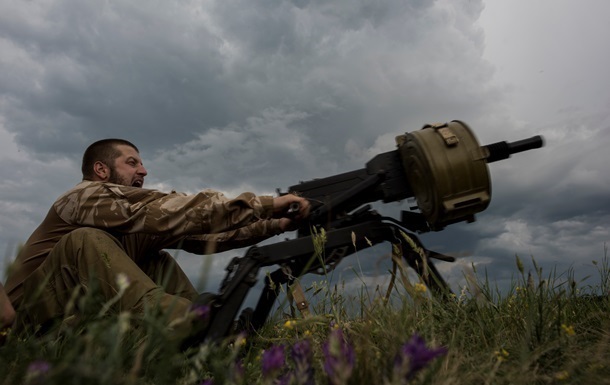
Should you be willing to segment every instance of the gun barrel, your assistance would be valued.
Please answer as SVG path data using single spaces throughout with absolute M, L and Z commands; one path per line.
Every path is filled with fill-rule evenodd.
M 489 149 L 489 155 L 487 158 L 487 163 L 491 163 L 497 161 L 509 158 L 513 154 L 534 149 L 543 147 L 544 143 L 543 137 L 539 135 L 533 137 L 513 142 L 508 142 L 504 141 L 491 144 L 482 147 Z
M 303 182 L 289 187 L 288 191 L 308 199 L 312 204 L 310 222 L 318 224 L 331 224 L 338 219 L 346 218 L 350 213 L 366 204 L 377 201 L 394 202 L 414 197 L 419 209 L 418 218 L 426 221 L 428 229 L 437 231 L 450 224 L 462 221 L 473 221 L 475 214 L 486 209 L 491 199 L 491 186 L 487 164 L 508 158 L 513 154 L 542 147 L 544 143 L 542 135 L 512 142 L 504 141 L 481 146 L 469 127 L 461 121 L 453 121 L 445 124 L 426 125 L 423 129 L 395 137 L 398 149 L 379 154 L 366 163 L 365 168 L 323 178 Z M 415 224 L 417 219 L 408 219 L 409 224 Z M 416 225 L 419 232 L 425 226 Z M 309 234 L 309 228 L 304 229 L 304 233 Z

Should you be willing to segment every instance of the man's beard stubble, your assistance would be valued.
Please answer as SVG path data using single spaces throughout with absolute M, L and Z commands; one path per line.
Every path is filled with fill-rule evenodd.
M 125 180 L 124 178 L 117 173 L 116 172 L 114 168 L 110 167 L 109 170 L 109 176 L 108 183 L 116 184 L 126 186 L 130 186 L 131 184 L 130 182 Z

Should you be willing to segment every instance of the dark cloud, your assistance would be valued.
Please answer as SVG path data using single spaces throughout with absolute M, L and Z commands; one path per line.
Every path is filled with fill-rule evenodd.
M 9 62 L 5 68 L 16 75 L 1 88 L 10 98 L 3 108 L 7 129 L 16 133 L 16 141 L 38 155 L 73 152 L 76 144 L 80 150 L 90 139 L 108 136 L 127 136 L 153 150 L 191 140 L 200 133 L 233 125 L 244 126 L 247 120 L 269 109 L 294 109 L 308 115 L 309 122 L 299 127 L 312 141 L 328 149 L 327 158 L 339 158 L 348 136 L 365 146 L 383 132 L 401 130 L 406 120 L 417 122 L 437 116 L 439 109 L 448 114 L 478 106 L 486 92 L 475 84 L 483 84 L 492 71 L 479 60 L 482 36 L 472 25 L 482 7 L 456 10 L 433 7 L 432 3 L 395 1 L 377 4 L 344 2 L 295 4 L 289 2 L 253 4 L 239 1 L 212 3 L 185 2 L 143 7 L 120 3 L 86 4 L 65 0 L 43 6 L 27 4 L 12 7 L 5 15 L 0 32 L 5 38 L 5 50 L 11 52 L 21 63 Z M 481 68 L 466 74 L 455 65 L 455 61 Z M 437 107 L 429 107 L 429 98 L 436 99 Z M 19 22 L 28 14 L 28 23 Z
M 269 1 L 95 2 L 60 0 L 49 2 L 3 2 L 0 17 L 0 158 L 4 167 L 0 174 L 1 242 L 24 241 L 46 212 L 53 199 L 80 179 L 79 160 L 88 143 L 104 137 L 123 137 L 138 144 L 149 172 L 148 186 L 168 190 L 195 191 L 202 188 L 217 188 L 232 196 L 246 189 L 266 194 L 308 180 L 361 168 L 376 154 L 395 148 L 394 136 L 421 128 L 424 123 L 460 119 L 469 123 L 483 144 L 544 134 L 547 147 L 490 165 L 493 187 L 493 202 L 474 224 L 456 224 L 441 232 L 421 236 L 430 249 L 460 257 L 458 264 L 438 264 L 457 283 L 464 278 L 461 270 L 474 262 L 506 281 L 514 270 L 514 255 L 532 255 L 544 262 L 588 263 L 608 238 L 608 154 L 610 124 L 607 87 L 603 87 L 609 56 L 598 39 L 588 23 L 560 23 L 567 17 L 588 21 L 587 12 L 566 13 L 567 3 L 558 4 L 552 15 L 534 6 L 523 22 L 539 14 L 541 22 L 515 29 L 510 26 L 508 35 L 494 35 L 495 28 L 517 20 L 517 13 L 494 13 L 498 5 L 475 1 L 319 1 L 315 0 Z M 365 272 L 388 270 L 376 261 L 387 253 L 360 259 Z M 204 259 L 180 254 L 180 261 L 193 272 L 201 271 Z M 550 51 L 555 30 L 562 35 L 564 52 Z M 387 205 L 381 211 L 397 217 L 407 203 Z M 211 264 L 219 269 L 228 259 L 220 255 Z M 581 26 L 576 30 L 556 26 Z

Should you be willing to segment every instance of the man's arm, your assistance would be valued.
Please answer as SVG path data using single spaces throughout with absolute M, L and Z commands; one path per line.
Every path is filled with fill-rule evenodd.
M 268 196 L 257 196 L 251 193 L 243 193 L 234 199 L 228 199 L 219 192 L 207 190 L 191 195 L 176 193 L 167 194 L 157 191 L 97 182 L 83 182 L 74 189 L 65 194 L 56 201 L 54 207 L 58 215 L 69 224 L 100 228 L 125 233 L 143 233 L 179 236 L 215 233 L 219 233 L 246 226 L 257 220 L 284 217 L 291 203 L 299 203 L 301 208 L 297 216 L 306 216 L 309 210 L 309 204 L 305 199 L 294 196 L 284 196 L 276 198 Z
M 171 249 L 181 249 L 194 254 L 212 254 L 234 249 L 252 246 L 273 236 L 283 233 L 287 228 L 288 222 L 283 219 L 273 219 L 269 220 L 261 220 L 235 230 L 225 232 L 216 234 L 205 234 L 186 237 L 174 244 L 165 247 Z
M 186 237 L 175 243 L 165 247 L 168 248 L 181 249 L 194 254 L 212 254 L 234 249 L 252 246 L 273 236 L 278 235 L 286 231 L 295 230 L 295 221 L 309 216 L 309 202 L 302 198 L 289 194 L 278 198 L 274 198 L 274 211 L 280 219 L 259 220 L 248 225 L 234 230 L 220 233 L 208 234 L 204 234 Z M 287 207 L 296 202 L 299 209 L 296 212 L 288 213 Z M 290 215 L 290 218 L 285 216 Z
M 160 234 L 179 236 L 221 232 L 246 225 L 254 220 L 271 217 L 274 211 L 273 198 L 264 196 L 258 197 L 251 193 L 244 193 L 233 199 L 228 199 L 222 194 L 216 191 L 206 190 L 190 195 L 173 192 L 168 194 L 159 191 L 99 182 L 83 182 L 57 200 L 54 205 L 57 214 L 66 222 L 73 225 L 93 227 L 123 233 L 137 233 Z

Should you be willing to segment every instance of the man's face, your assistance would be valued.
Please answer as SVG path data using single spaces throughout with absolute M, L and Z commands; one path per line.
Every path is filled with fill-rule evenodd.
M 115 159 L 114 166 L 109 166 L 110 174 L 108 182 L 127 186 L 142 187 L 144 182 L 144 178 L 147 174 L 138 152 L 133 148 L 127 145 L 117 145 L 116 149 L 121 152 L 121 155 Z

